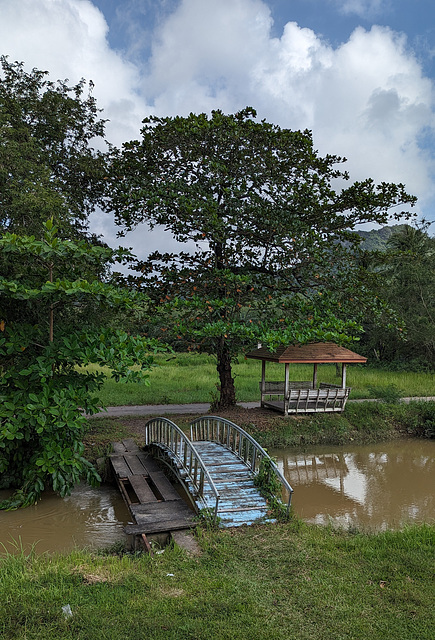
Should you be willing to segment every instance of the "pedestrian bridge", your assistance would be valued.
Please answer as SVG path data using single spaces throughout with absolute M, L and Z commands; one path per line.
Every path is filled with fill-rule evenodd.
M 280 501 L 284 495 L 288 513 L 290 507 L 293 490 L 265 450 L 243 429 L 230 421 L 216 416 L 204 416 L 193 421 L 190 426 L 190 438 L 172 421 L 161 417 L 152 419 L 145 424 L 146 449 L 156 458 L 169 465 L 179 481 L 185 488 L 197 510 L 205 514 L 223 527 L 239 526 L 243 524 L 272 521 L 274 517 L 271 511 L 271 499 Z

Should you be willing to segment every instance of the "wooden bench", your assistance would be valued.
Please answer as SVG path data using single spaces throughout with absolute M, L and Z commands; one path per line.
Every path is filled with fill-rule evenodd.
M 268 407 L 284 412 L 284 414 L 293 413 L 339 412 L 343 411 L 351 390 L 349 387 L 343 388 L 338 385 L 326 383 L 320 383 L 320 389 L 313 389 L 311 381 L 293 381 L 289 382 L 288 398 L 285 398 L 285 386 L 283 381 L 266 381 L 264 385 L 264 391 L 262 392 L 261 401 L 262 406 Z M 260 383 L 260 389 L 262 389 L 261 381 Z
M 349 396 L 350 388 L 333 387 L 324 389 L 310 389 L 290 390 L 288 400 L 288 413 L 305 413 L 328 412 L 342 412 Z

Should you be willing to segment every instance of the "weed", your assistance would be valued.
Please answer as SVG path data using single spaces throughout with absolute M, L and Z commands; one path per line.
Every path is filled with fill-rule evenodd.
M 398 388 L 395 384 L 391 383 L 385 386 L 381 386 L 369 387 L 368 389 L 370 393 L 371 397 L 378 399 L 385 403 L 390 404 L 398 404 L 403 396 L 402 390 Z

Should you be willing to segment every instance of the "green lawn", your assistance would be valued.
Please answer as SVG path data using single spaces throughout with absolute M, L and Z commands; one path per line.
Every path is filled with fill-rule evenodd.
M 427 525 L 375 535 L 342 532 L 296 523 L 260 526 L 228 531 L 198 531 L 201 557 L 191 558 L 178 549 L 166 549 L 163 554 L 154 557 L 102 556 L 78 551 L 66 556 L 24 556 L 0 558 L 0 636 L 5 640 L 157 640 L 161 639 L 276 640 L 432 640 L 435 626 L 434 552 L 435 548 L 435 527 Z M 69 603 L 73 616 L 65 618 L 61 608 Z
M 217 393 L 216 385 L 218 381 L 214 359 L 209 356 L 198 354 L 177 354 L 156 357 L 157 367 L 150 372 L 149 385 L 137 384 L 123 384 L 107 379 L 101 394 L 102 403 L 108 406 L 144 404 L 158 404 L 204 402 L 211 402 Z M 398 389 L 403 396 L 420 396 L 435 395 L 435 375 L 426 373 L 402 372 L 394 372 L 357 365 L 348 367 L 347 383 L 352 389 L 351 398 L 366 398 L 374 396 L 371 388 L 384 389 L 392 385 Z M 238 401 L 252 401 L 259 400 L 259 381 L 261 377 L 261 364 L 257 361 L 240 358 L 240 362 L 234 366 L 235 382 Z M 290 376 L 292 380 L 307 380 L 312 378 L 312 367 L 308 365 L 290 365 Z M 334 365 L 318 365 L 318 381 L 337 383 Z M 284 365 L 268 364 L 266 374 L 268 380 L 284 380 Z

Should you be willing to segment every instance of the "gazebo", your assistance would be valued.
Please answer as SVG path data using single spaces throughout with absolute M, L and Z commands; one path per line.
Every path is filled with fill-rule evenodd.
M 277 410 L 287 416 L 292 413 L 343 412 L 351 388 L 346 386 L 346 364 L 361 364 L 367 362 L 366 358 L 334 343 L 313 343 L 299 346 L 293 345 L 280 347 L 273 353 L 262 346 L 247 354 L 248 358 L 262 360 L 262 376 L 260 384 L 261 396 L 261 406 Z M 341 364 L 341 385 L 322 383 L 318 386 L 317 377 L 317 366 L 324 363 Z M 289 366 L 296 363 L 300 364 L 305 363 L 313 364 L 313 377 L 311 381 L 289 381 Z M 285 365 L 285 376 L 283 382 L 275 381 L 266 381 L 266 362 L 281 363 Z

